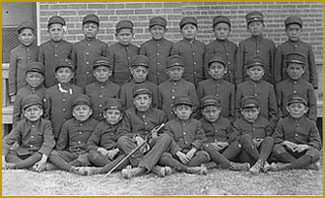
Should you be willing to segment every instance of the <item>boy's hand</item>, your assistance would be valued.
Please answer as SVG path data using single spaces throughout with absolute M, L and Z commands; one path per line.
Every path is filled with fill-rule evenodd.
M 295 150 L 298 145 L 292 142 L 288 141 L 285 141 L 281 144 L 285 146 L 294 152 L 295 152 Z
M 110 160 L 114 160 L 113 159 L 119 151 L 119 149 L 117 148 L 109 150 L 108 151 L 107 156 Z
M 14 103 L 15 101 L 15 97 L 17 96 L 13 95 L 11 96 L 10 97 L 10 103 Z
M 177 156 L 183 164 L 187 164 L 189 161 L 188 156 L 187 158 L 187 154 L 186 156 L 183 152 L 179 151 L 176 153 Z
M 262 138 L 255 138 L 254 137 L 253 142 L 256 147 L 259 147 L 260 145 L 264 139 Z
M 192 148 L 191 150 L 186 153 L 187 159 L 191 160 L 192 159 L 194 155 L 197 150 L 196 148 Z
M 145 144 L 145 140 L 144 140 L 139 136 L 138 135 L 135 139 L 135 141 L 136 141 L 138 146 L 144 143 L 144 144 L 140 150 L 140 152 L 144 153 L 150 150 L 150 146 L 146 143 Z
M 40 172 L 44 170 L 45 169 L 45 165 L 47 160 L 47 156 L 43 154 L 42 157 L 42 159 L 36 163 L 34 164 L 33 169 L 38 172 Z
M 295 153 L 296 151 L 299 152 L 299 153 L 304 151 L 305 150 L 310 148 L 311 147 L 305 144 L 298 144 L 296 148 L 294 150 Z
M 227 142 L 217 142 L 217 145 L 220 150 L 220 151 L 227 147 L 228 145 L 229 147 L 229 143 Z
M 99 152 L 103 155 L 106 156 L 107 155 L 109 151 L 104 148 L 100 147 L 96 150 Z

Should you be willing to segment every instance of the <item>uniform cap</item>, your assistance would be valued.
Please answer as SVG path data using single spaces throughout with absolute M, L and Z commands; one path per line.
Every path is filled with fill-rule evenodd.
M 44 65 L 42 63 L 38 62 L 31 62 L 27 64 L 26 74 L 28 72 L 36 72 L 40 73 L 44 75 Z
M 39 105 L 41 108 L 43 104 L 42 101 L 42 100 L 38 95 L 32 94 L 30 95 L 28 95 L 24 97 L 23 96 L 22 105 L 23 110 L 24 110 L 29 107 L 33 105 Z
M 33 32 L 35 32 L 35 28 L 33 24 L 30 22 L 26 21 L 22 23 L 18 26 L 17 31 L 19 35 L 22 30 L 27 28 L 33 30 Z
M 53 16 L 49 19 L 48 23 L 48 27 L 53 24 L 58 24 L 65 25 L 66 23 L 64 19 L 65 18 L 63 18 L 60 16 Z
M 92 22 L 97 24 L 99 27 L 99 19 L 97 15 L 93 14 L 90 14 L 86 15 L 83 19 L 82 25 L 83 23 L 83 25 L 88 22 Z
M 305 64 L 305 55 L 299 52 L 294 51 L 292 52 L 287 53 L 286 59 L 287 63 L 294 63 Z
M 291 24 L 297 24 L 301 26 L 301 27 L 303 26 L 303 22 L 301 18 L 302 17 L 300 17 L 296 15 L 291 15 L 293 16 L 289 16 L 288 19 L 287 17 L 284 23 L 285 27 L 286 27 Z
M 257 107 L 257 108 L 259 107 L 258 102 L 258 98 L 254 96 L 246 96 L 242 98 L 241 101 L 241 108 L 250 108 Z
M 185 65 L 184 57 L 183 57 L 179 55 L 171 55 L 173 56 L 169 56 L 167 59 L 166 63 L 166 67 L 167 69 L 174 66 L 180 66 L 184 67 Z
M 143 55 L 136 55 L 132 57 L 131 62 L 131 67 L 138 66 L 149 67 L 149 58 L 147 56 Z
M 215 16 L 212 21 L 213 27 L 212 25 L 213 29 L 217 24 L 222 23 L 226 23 L 230 26 L 228 27 L 231 27 L 231 22 L 229 18 L 225 16 L 223 16 L 219 15 L 221 16 Z
M 152 96 L 152 93 L 149 88 L 146 84 L 139 84 L 135 85 L 132 91 L 133 95 L 133 98 L 141 94 L 150 94 L 148 95 Z
M 159 25 L 164 27 L 165 29 L 167 25 L 167 23 L 166 19 L 160 16 L 157 17 L 154 17 L 150 19 L 149 24 L 149 28 L 150 28 L 155 25 Z
M 59 61 L 55 68 L 55 72 L 61 67 L 69 67 L 73 72 L 74 70 L 74 66 L 73 62 L 69 59 L 63 59 Z
M 246 20 L 247 24 L 252 23 L 250 22 L 258 21 L 263 23 L 264 21 L 264 19 L 262 18 L 264 18 L 262 13 L 258 11 L 254 11 L 249 13 L 246 15 Z
M 257 66 L 262 66 L 264 69 L 264 62 L 261 56 L 253 56 L 252 58 L 248 63 L 246 68 L 249 69 L 250 67 Z
M 73 98 L 72 105 L 73 107 L 77 105 L 87 105 L 91 107 L 91 100 L 89 96 L 83 94 L 79 94 L 77 95 Z
M 176 98 L 174 103 L 174 107 L 178 106 L 179 105 L 187 105 L 192 107 L 193 105 L 191 99 L 187 96 L 180 96 Z
M 96 57 L 93 61 L 92 68 L 94 69 L 99 66 L 105 66 L 111 68 L 112 68 L 112 64 L 110 59 L 109 58 L 100 56 L 101 57 Z
M 125 28 L 133 30 L 134 25 L 132 21 L 128 20 L 123 20 L 119 21 L 116 25 L 116 31 L 117 33 L 120 29 L 124 29 Z
M 116 98 L 108 98 L 105 103 L 104 111 L 105 110 L 114 109 L 118 110 L 123 111 L 123 105 L 121 100 Z
M 197 19 L 193 17 L 187 16 L 189 17 L 183 17 L 180 22 L 179 25 L 181 30 L 183 26 L 189 23 L 195 25 L 197 27 L 198 27 L 197 23 Z
M 294 94 L 290 94 L 288 97 L 288 101 L 287 105 L 289 105 L 293 103 L 301 103 L 305 105 L 307 105 L 307 100 L 304 95 L 303 95 L 300 93 L 292 93 Z
M 225 60 L 223 56 L 217 55 L 215 55 L 211 57 L 210 58 L 208 62 L 208 66 L 210 67 L 210 63 L 211 64 L 215 62 L 218 62 L 224 65 L 225 67 L 226 65 Z
M 201 107 L 203 108 L 207 106 L 215 106 L 220 107 L 221 105 L 221 103 L 219 99 L 215 96 L 211 95 L 208 95 L 204 97 L 201 100 Z

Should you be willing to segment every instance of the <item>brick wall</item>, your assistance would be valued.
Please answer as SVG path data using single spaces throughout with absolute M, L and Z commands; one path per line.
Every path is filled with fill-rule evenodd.
M 66 39 L 71 42 L 75 42 L 83 38 L 81 28 L 81 22 L 83 17 L 87 14 L 92 13 L 97 14 L 100 18 L 100 29 L 98 38 L 111 44 L 115 42 L 114 29 L 116 23 L 122 19 L 131 19 L 135 24 L 135 38 L 134 43 L 139 45 L 150 38 L 147 28 L 149 19 L 154 16 L 164 16 L 168 21 L 168 32 L 165 37 L 175 42 L 181 38 L 179 31 L 178 24 L 181 18 L 187 15 L 197 17 L 199 24 L 199 30 L 198 39 L 205 43 L 214 39 L 211 26 L 212 18 L 217 15 L 224 15 L 229 17 L 232 22 L 232 31 L 229 39 L 238 44 L 242 40 L 250 36 L 246 31 L 245 17 L 246 13 L 255 10 L 261 11 L 265 16 L 266 29 L 265 30 L 265 36 L 273 40 L 278 45 L 286 40 L 283 23 L 285 18 L 290 15 L 297 14 L 302 17 L 305 25 L 303 30 L 302 40 L 312 44 L 317 62 L 322 64 L 323 36 L 323 6 L 321 2 L 296 2 L 292 3 L 286 2 L 156 2 L 152 3 L 134 2 L 112 2 L 90 3 L 78 3 L 66 2 L 68 3 L 39 2 L 40 10 L 41 43 L 48 40 L 46 25 L 50 16 L 55 15 L 60 15 L 66 19 L 68 28 Z

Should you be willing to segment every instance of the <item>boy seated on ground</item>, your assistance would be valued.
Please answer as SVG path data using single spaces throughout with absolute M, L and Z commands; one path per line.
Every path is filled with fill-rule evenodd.
M 50 153 L 55 146 L 55 142 L 52 130 L 52 126 L 50 121 L 42 118 L 41 117 L 43 113 L 42 103 L 42 99 L 36 95 L 29 95 L 24 97 L 22 103 L 22 109 L 24 117 L 23 119 L 17 122 L 10 134 L 6 136 L 3 140 L 2 153 L 2 167 L 6 169 L 16 169 L 31 168 L 36 171 L 40 171 L 44 170 L 46 162 Z M 16 149 L 12 150 L 11 147 L 17 141 L 19 145 Z
M 322 149 L 320 136 L 315 122 L 307 118 L 306 114 L 308 111 L 307 100 L 302 94 L 296 93 L 288 96 L 287 110 L 289 113 L 289 115 L 279 121 L 274 132 L 273 136 L 275 143 L 273 150 L 273 154 L 280 162 L 271 164 L 270 171 L 276 171 L 290 169 L 309 168 L 319 170 L 320 168 L 320 164 L 319 160 L 321 155 L 320 150 Z

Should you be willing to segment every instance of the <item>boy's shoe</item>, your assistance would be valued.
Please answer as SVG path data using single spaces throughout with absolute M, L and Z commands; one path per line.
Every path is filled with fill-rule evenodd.
M 204 163 L 203 166 L 204 166 L 208 169 L 218 168 L 218 165 L 214 162 L 206 162 L 208 163 Z
M 16 165 L 16 163 L 13 163 L 7 162 L 1 166 L 3 166 L 3 169 L 15 169 Z
M 287 169 L 290 164 L 288 163 L 280 163 L 282 162 L 274 163 L 274 162 L 270 165 L 270 169 L 269 170 L 273 172 L 278 171 L 279 171 Z
M 131 168 L 131 166 L 128 166 L 128 167 L 124 169 L 121 171 L 122 177 L 126 179 L 130 179 L 130 178 L 143 175 L 145 173 L 146 169 L 141 167 Z
M 166 176 L 166 172 L 165 167 L 159 166 L 157 165 L 152 168 L 152 172 L 159 176 L 160 177 L 165 177 Z
M 321 169 L 321 165 L 319 161 L 318 161 L 314 163 L 309 165 L 308 167 L 307 165 L 307 169 L 319 171 Z
M 208 171 L 206 167 L 202 164 L 199 168 L 199 166 L 193 167 L 188 167 L 187 169 L 187 173 L 193 174 L 206 175 Z
M 58 167 L 53 164 L 49 162 L 46 162 L 45 166 L 45 170 L 47 171 L 58 170 Z
M 80 169 L 74 166 L 72 166 L 69 171 L 72 173 L 79 175 L 83 175 L 81 171 L 78 170 Z
M 262 168 L 263 167 L 264 167 L 265 162 L 263 160 L 259 159 L 258 159 L 256 163 L 249 169 L 249 172 L 255 175 L 260 173 L 260 172 Z
M 165 169 L 166 176 L 170 175 L 176 172 L 177 171 L 173 168 L 169 166 L 166 166 L 164 167 Z
M 94 175 L 96 174 L 100 174 L 100 173 L 102 169 L 101 167 L 89 167 L 85 166 L 87 167 L 78 167 L 77 169 L 80 174 L 86 176 Z
M 250 164 L 248 162 L 242 163 L 237 163 L 231 162 L 230 165 L 229 169 L 231 170 L 238 171 L 248 171 L 250 168 Z
M 266 173 L 266 172 L 270 170 L 271 166 L 267 161 L 266 161 L 263 167 L 262 166 L 262 171 Z

